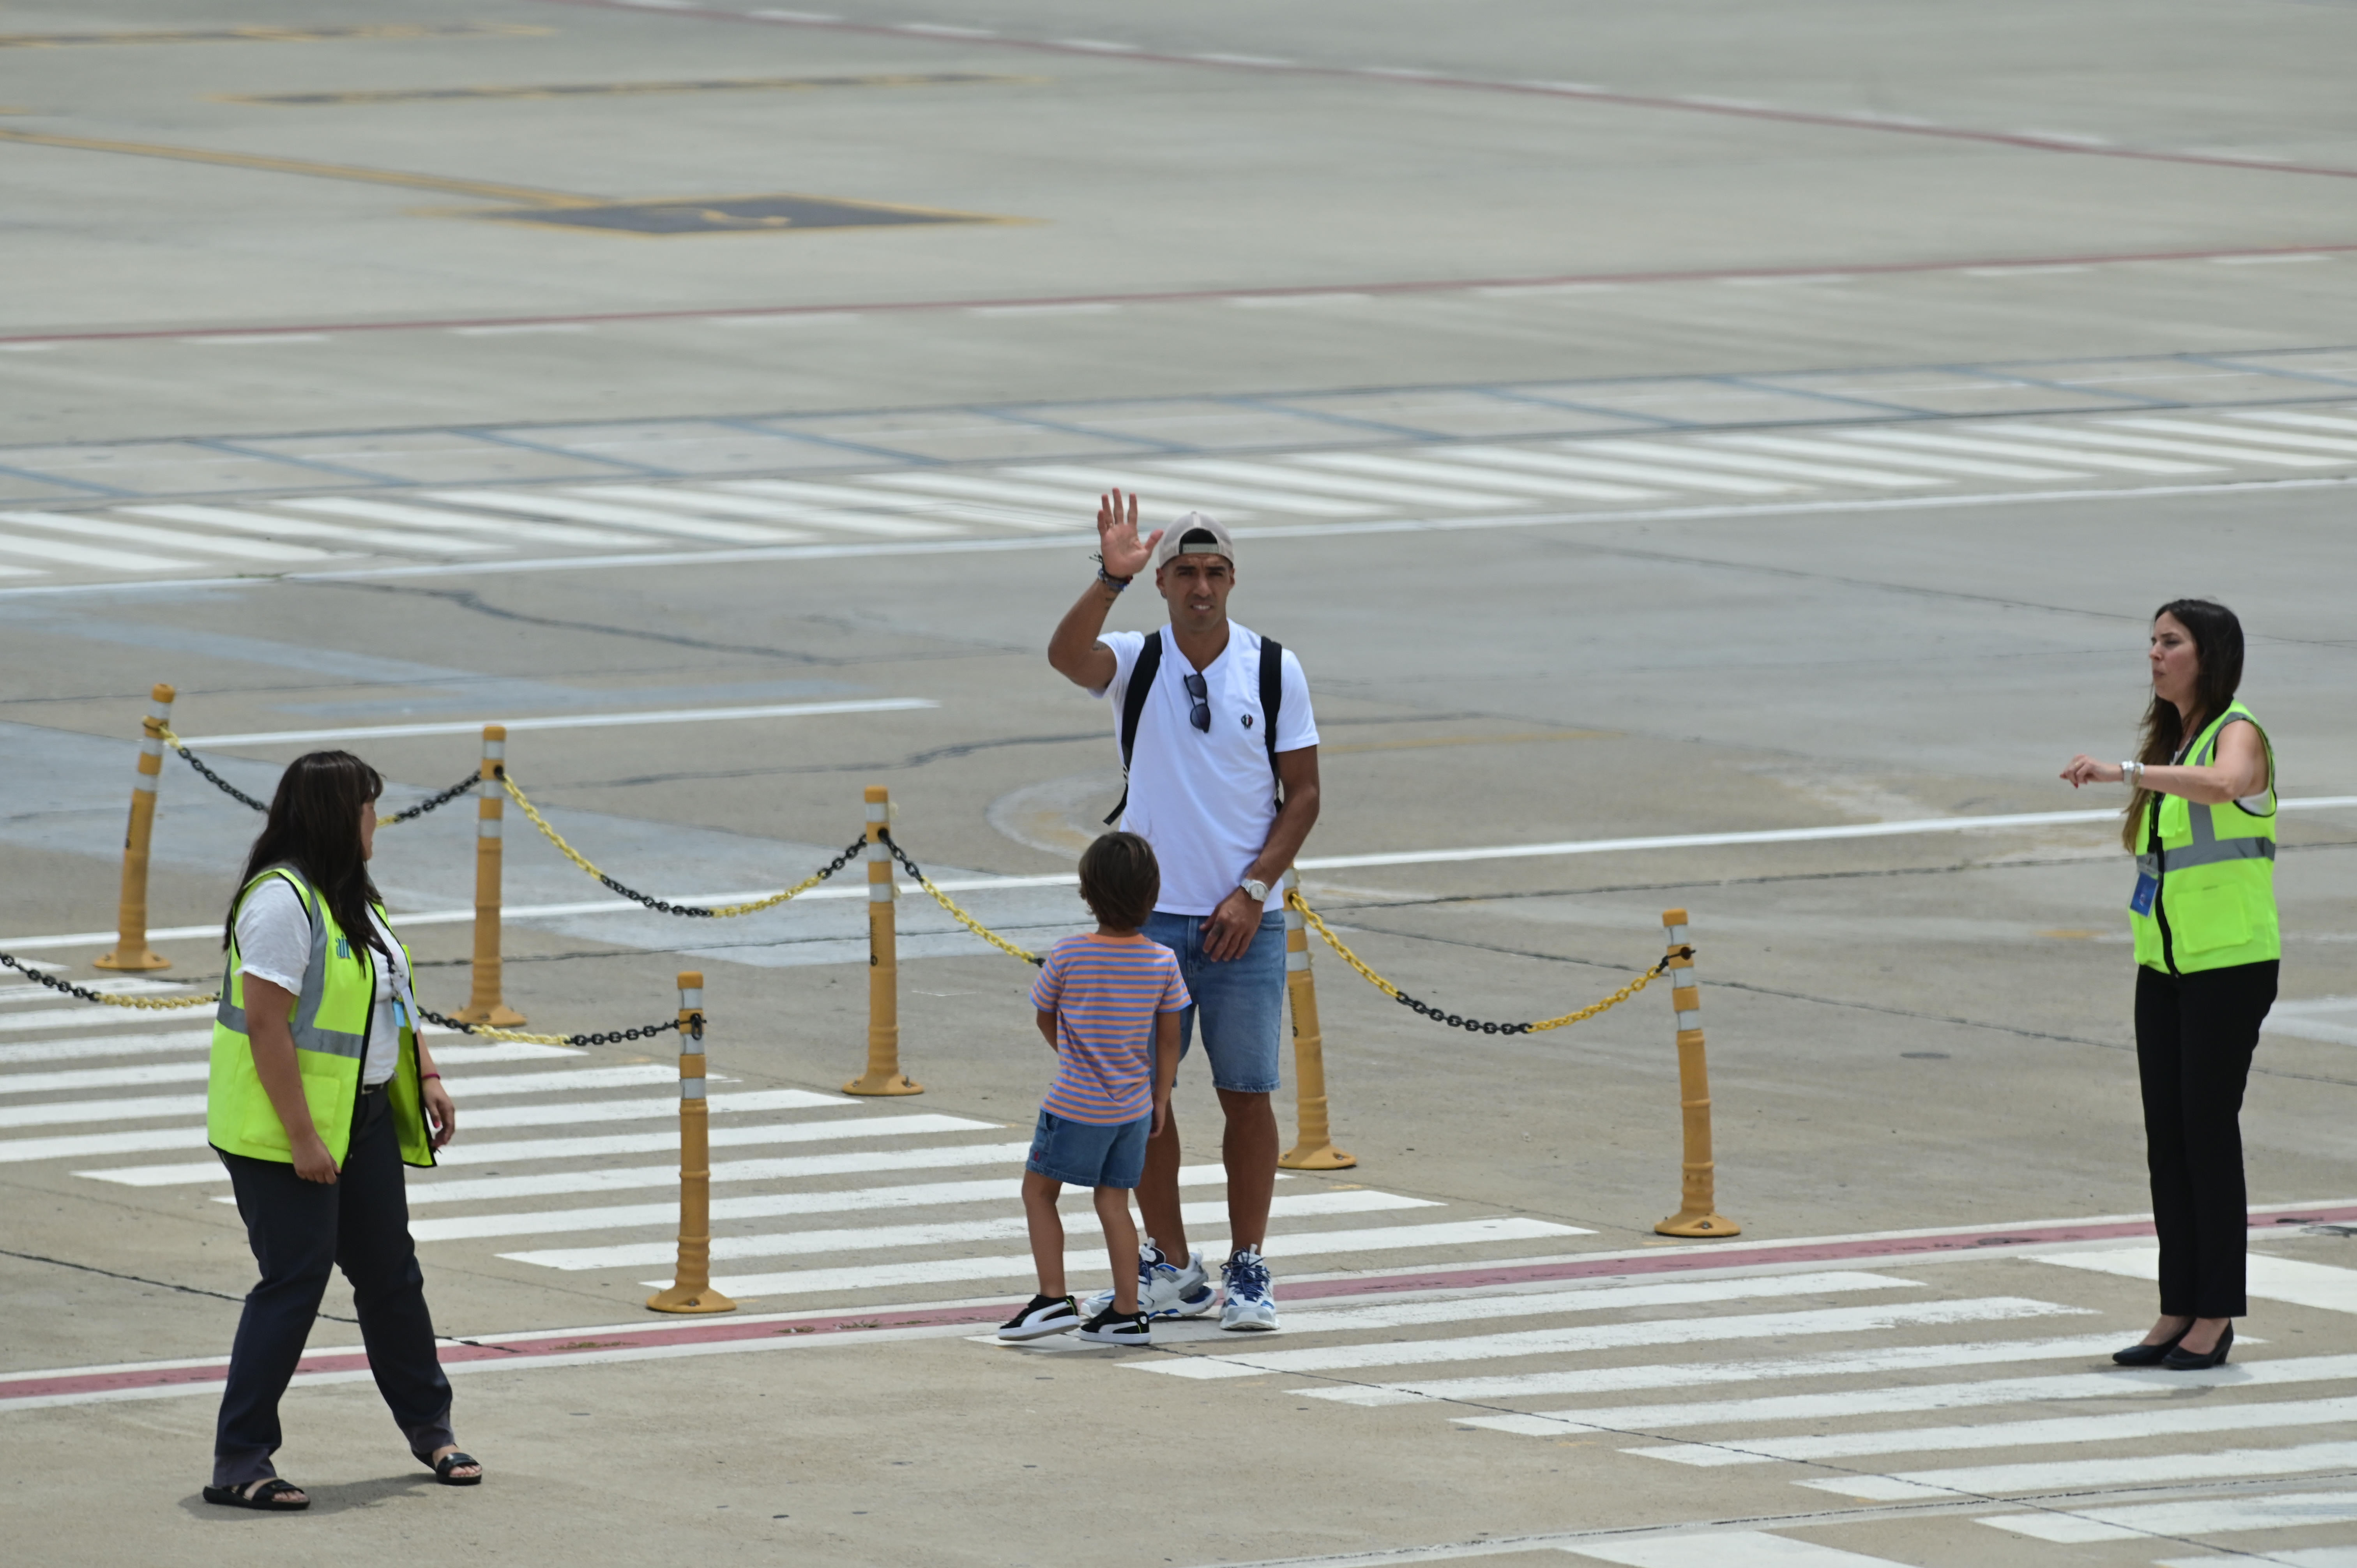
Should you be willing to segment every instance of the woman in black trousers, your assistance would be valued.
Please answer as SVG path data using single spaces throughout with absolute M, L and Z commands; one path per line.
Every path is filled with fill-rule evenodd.
M 455 1110 L 417 1031 L 410 961 L 368 875 L 381 776 L 350 753 L 323 751 L 300 757 L 283 775 L 230 911 L 224 940 L 228 954 L 208 1085 L 208 1136 L 227 1168 L 262 1277 L 245 1301 L 220 1410 L 210 1503 L 285 1513 L 308 1507 L 308 1495 L 276 1475 L 272 1457 L 281 1442 L 278 1404 L 300 1359 L 333 1267 L 350 1279 L 372 1376 L 414 1454 L 446 1485 L 479 1484 L 482 1467 L 458 1448 L 450 1428 L 451 1390 L 439 1364 L 406 1211 L 403 1165 L 428 1166 L 455 1132 Z
M 2189 598 L 2164 605 L 2153 621 L 2148 656 L 2153 694 L 2137 757 L 2111 764 L 2080 754 L 2061 773 L 2073 785 L 2125 781 L 2134 789 L 2122 834 L 2139 868 L 2129 907 L 2138 967 L 2135 1017 L 2151 1191 L 2159 1248 L 2160 1316 L 2142 1342 L 2115 1353 L 2118 1363 L 2193 1370 L 2224 1363 L 2233 1338 L 2232 1318 L 2245 1315 L 2246 1198 L 2238 1115 L 2261 1025 L 2276 996 L 2281 944 L 2273 886 L 2276 806 L 2272 747 L 2254 714 L 2234 698 L 2244 669 L 2244 632 L 2233 612 L 2212 601 Z

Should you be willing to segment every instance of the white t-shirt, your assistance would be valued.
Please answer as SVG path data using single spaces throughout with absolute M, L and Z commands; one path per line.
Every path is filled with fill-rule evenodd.
M 1183 678 L 1195 671 L 1167 628 L 1154 688 L 1142 712 L 1132 755 L 1127 801 L 1121 825 L 1151 843 L 1161 869 L 1157 912 L 1206 917 L 1237 886 L 1265 846 L 1276 813 L 1275 789 L 1260 700 L 1261 638 L 1232 620 L 1227 646 L 1205 671 L 1211 727 L 1206 732 L 1194 729 Z M 1289 648 L 1283 654 L 1276 749 L 1282 753 L 1315 746 L 1318 740 L 1306 674 Z M 1116 659 L 1116 673 L 1110 686 L 1092 694 L 1109 697 L 1117 742 L 1127 685 L 1146 634 L 1123 630 L 1100 638 Z M 1280 908 L 1282 893 L 1273 886 L 1265 909 Z
M 238 911 L 236 936 L 241 972 L 270 982 L 299 996 L 310 955 L 312 926 L 297 895 L 283 877 L 273 876 L 253 890 Z M 376 972 L 375 996 L 361 1079 L 364 1086 L 382 1084 L 392 1077 L 398 1064 L 398 1023 L 393 1004 L 397 995 L 413 1021 L 417 1017 L 411 980 L 399 943 L 372 909 L 369 918 L 393 961 L 390 965 L 379 955 L 371 955 Z

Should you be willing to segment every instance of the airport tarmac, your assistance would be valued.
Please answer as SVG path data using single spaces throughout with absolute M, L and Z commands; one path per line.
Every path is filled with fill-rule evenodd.
M 254 1265 L 200 1128 L 208 1013 L 116 1012 L 0 980 L 1 1514 L 43 1562 L 239 1563 L 331 1551 L 887 1563 L 1606 1562 L 1650 1567 L 2357 1563 L 2357 685 L 2346 608 L 2357 464 L 2357 137 L 2340 82 L 2357 13 L 2338 5 L 1438 6 L 1415 0 L 1125 16 L 1037 0 L 831 14 L 624 0 L 209 9 L 124 3 L 0 8 L 0 156 L 13 189 L 0 424 L 0 949 L 84 986 L 113 937 L 125 797 L 150 685 L 173 684 L 172 727 L 225 785 L 259 796 L 302 750 L 360 750 L 407 808 L 468 776 L 484 722 L 509 723 L 511 777 L 616 880 L 669 899 L 721 902 L 799 882 L 862 832 L 864 787 L 889 787 L 898 843 L 976 918 L 1031 951 L 1083 925 L 1071 865 L 1121 789 L 1109 714 L 1046 668 L 1046 635 L 1089 578 L 1097 490 L 1220 514 L 1240 539 L 1234 617 L 1300 654 L 1319 721 L 1324 811 L 1301 861 L 1308 899 L 1382 975 L 1445 1011 L 1512 1023 L 1583 1006 L 1654 964 L 1666 908 L 1689 910 L 1709 1044 L 1722 1241 L 1657 1237 L 1679 1197 L 1679 1080 L 1664 987 L 1569 1030 L 1501 1037 L 1415 1017 L 1313 943 L 1334 1133 L 1354 1167 L 1285 1174 L 1270 1237 L 1285 1331 L 1262 1338 L 1169 1323 L 1146 1353 L 987 1340 L 1029 1284 L 1015 1177 L 1048 1068 L 1025 999 L 1030 973 L 900 881 L 900 1058 L 921 1096 L 844 1097 L 866 1052 L 861 868 L 776 911 L 701 921 L 630 906 L 507 812 L 504 995 L 539 1031 L 610 1031 L 669 1017 L 681 970 L 706 976 L 719 1317 L 661 1318 L 677 1193 L 667 1039 L 565 1048 L 441 1038 L 462 1134 L 410 1202 L 479 1491 L 446 1491 L 401 1454 L 337 1284 L 293 1392 L 280 1467 L 318 1499 L 303 1520 L 268 1523 L 199 1502 L 221 1366 Z M 2152 607 L 2193 593 L 2232 604 L 2252 634 L 2244 690 L 2280 759 L 2283 981 L 2244 1104 L 2255 1298 L 2227 1369 L 2178 1378 L 2109 1369 L 2153 1313 L 2117 790 L 2060 783 L 2069 756 L 2130 749 Z M 252 810 L 167 755 L 151 865 L 152 998 L 209 986 Z M 436 1008 L 467 999 L 476 830 L 465 799 L 385 832 L 375 867 Z M 1191 1061 L 1179 1089 L 1192 1240 L 1224 1242 L 1215 1101 Z M 1070 1203 L 1077 1278 L 1103 1272 Z M 1141 585 L 1112 624 L 1156 624 Z

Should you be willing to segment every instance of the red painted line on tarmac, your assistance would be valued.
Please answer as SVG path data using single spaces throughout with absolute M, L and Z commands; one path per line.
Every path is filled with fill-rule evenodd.
M 383 321 L 302 322 L 269 325 L 0 335 L 0 344 L 47 344 L 325 334 L 363 334 L 566 324 L 596 325 L 841 315 L 917 315 L 971 309 L 1088 305 L 1144 306 L 1349 295 L 1383 296 L 1592 285 L 1634 285 L 1806 277 L 1906 275 L 1985 269 L 2017 269 L 2357 253 L 2357 244 L 2304 245 L 2066 255 L 1977 257 L 1928 261 L 1552 274 L 1036 296 L 1006 296 L 807 305 L 656 309 L 557 315 L 445 317 Z
M 1478 78 L 1415 69 L 1338 65 L 1124 47 L 1097 48 L 1083 42 L 1014 38 L 977 30 L 929 28 L 921 25 L 861 23 L 844 18 L 748 12 L 677 3 L 646 4 L 641 0 L 538 0 L 544 4 L 773 27 L 787 27 L 1089 59 L 1223 70 L 1419 85 L 1448 90 L 1559 99 L 1647 109 L 1997 145 L 2047 153 L 2346 179 L 2357 178 L 2357 168 L 2298 164 L 2253 156 L 2122 147 L 2029 132 L 2002 132 L 1906 121 L 1867 113 L 1847 114 L 1695 98 L 1633 93 L 1575 83 Z
M 1729 1268 L 1946 1255 L 2002 1256 L 2008 1248 L 2148 1238 L 2155 1232 L 2149 1219 L 2087 1221 L 2056 1221 L 1917 1234 L 1779 1243 L 1699 1244 L 1632 1256 L 1626 1253 L 1527 1265 L 1512 1263 L 1322 1280 L 1285 1286 L 1284 1300 L 1297 1303 L 1390 1293 L 1469 1289 L 1612 1276 L 1649 1275 Z M 969 1305 L 695 1321 L 582 1329 L 445 1343 L 437 1353 L 444 1365 L 500 1361 L 525 1367 L 536 1359 L 748 1342 L 791 1336 L 816 1346 L 830 1333 L 988 1326 L 1004 1307 Z M 171 1389 L 223 1382 L 227 1358 L 206 1363 L 126 1367 L 102 1371 L 0 1379 L 0 1412 L 20 1401 Z M 2357 1206 L 2330 1208 L 2253 1209 L 2251 1229 L 2271 1230 L 2278 1223 L 2357 1222 Z M 304 1357 L 296 1374 L 363 1372 L 369 1365 L 364 1352 L 356 1349 Z

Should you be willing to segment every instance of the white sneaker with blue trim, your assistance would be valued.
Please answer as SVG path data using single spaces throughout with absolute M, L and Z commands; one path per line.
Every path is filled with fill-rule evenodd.
M 1243 1332 L 1274 1332 L 1279 1326 L 1270 1273 L 1265 1260 L 1254 1249 L 1239 1249 L 1223 1266 L 1226 1300 L 1220 1326 L 1222 1330 Z
M 1139 1309 L 1152 1320 L 1198 1316 L 1207 1314 L 1219 1301 L 1219 1288 L 1212 1283 L 1200 1250 L 1191 1251 L 1184 1269 L 1173 1264 L 1151 1237 L 1142 1239 L 1139 1263 Z M 1092 1316 L 1110 1309 L 1114 1294 L 1108 1290 L 1091 1294 L 1081 1303 L 1082 1309 Z

